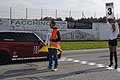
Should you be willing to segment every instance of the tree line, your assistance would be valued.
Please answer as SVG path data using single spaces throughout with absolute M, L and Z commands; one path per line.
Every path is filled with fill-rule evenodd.
M 91 22 L 91 23 L 96 22 L 106 23 L 106 17 L 93 18 L 95 17 L 85 18 L 75 19 L 72 17 L 66 17 L 65 20 L 64 20 L 61 18 L 60 17 L 55 19 L 56 18 L 49 17 L 45 17 L 41 20 L 45 20 L 50 21 L 48 20 L 54 19 L 55 21 L 65 21 L 70 22 L 75 21 L 88 23 Z M 120 19 L 116 19 L 117 22 L 120 23 Z

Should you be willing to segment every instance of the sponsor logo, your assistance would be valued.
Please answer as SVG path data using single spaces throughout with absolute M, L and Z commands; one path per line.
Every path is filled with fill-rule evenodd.
M 26 26 L 24 25 L 28 26 L 32 25 L 33 26 L 37 26 L 35 25 L 42 26 L 46 26 L 47 25 L 48 27 L 49 23 L 48 21 L 35 20 L 18 20 L 20 19 L 16 20 L 18 19 L 14 20 L 15 19 L 11 20 L 11 24 L 14 24 L 19 27 L 22 25 L 23 27 L 23 25 Z

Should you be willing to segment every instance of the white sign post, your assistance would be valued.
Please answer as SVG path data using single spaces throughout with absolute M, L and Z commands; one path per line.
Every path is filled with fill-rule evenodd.
M 108 18 L 110 18 L 114 19 L 114 8 L 113 3 L 106 3 L 106 17 Z

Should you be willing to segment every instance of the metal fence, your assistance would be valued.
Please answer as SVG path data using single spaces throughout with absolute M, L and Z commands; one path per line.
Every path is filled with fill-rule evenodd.
M 92 17 L 100 17 L 98 16 L 102 17 L 105 15 L 101 15 L 101 12 L 91 12 L 93 11 L 89 12 L 91 11 L 79 10 L 78 11 L 72 10 L 67 10 L 53 9 L 49 9 L 39 8 L 41 9 L 33 8 L 23 8 L 21 7 L 17 8 L 11 7 L 7 7 L 9 8 L 4 8 L 0 10 L 0 18 L 5 18 L 20 19 L 40 19 L 45 17 L 60 18 L 65 19 L 67 17 L 72 17 L 76 19 L 78 19 L 82 17 L 87 17 L 85 18 Z

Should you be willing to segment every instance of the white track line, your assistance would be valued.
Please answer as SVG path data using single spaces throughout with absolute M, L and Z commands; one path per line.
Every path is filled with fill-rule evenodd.
M 117 68 L 117 71 L 120 72 L 120 68 Z
M 95 65 L 97 64 L 93 62 L 89 62 L 91 63 L 88 63 L 88 65 Z
M 97 67 L 106 67 L 102 64 L 96 64 Z
M 60 58 L 59 61 L 65 61 L 67 59 L 64 57 L 62 58 Z
M 80 60 L 75 60 L 72 62 L 80 62 Z
M 115 69 L 112 67 L 107 67 L 106 69 L 111 70 Z
M 88 61 L 82 61 L 79 63 L 83 64 L 87 64 Z
M 73 59 L 69 58 L 68 57 L 67 61 L 73 61 Z
M 81 64 L 85 64 L 93 66 L 97 65 L 95 66 L 100 67 L 106 67 L 106 69 L 111 70 L 115 69 L 112 67 L 105 66 L 104 64 L 97 64 L 93 62 L 89 62 L 88 64 L 88 61 L 85 61 L 75 60 L 71 58 L 66 58 L 64 57 L 59 60 L 60 61 L 69 61 L 77 63 L 80 62 Z M 118 72 L 120 72 L 120 68 L 119 68 L 115 70 Z

